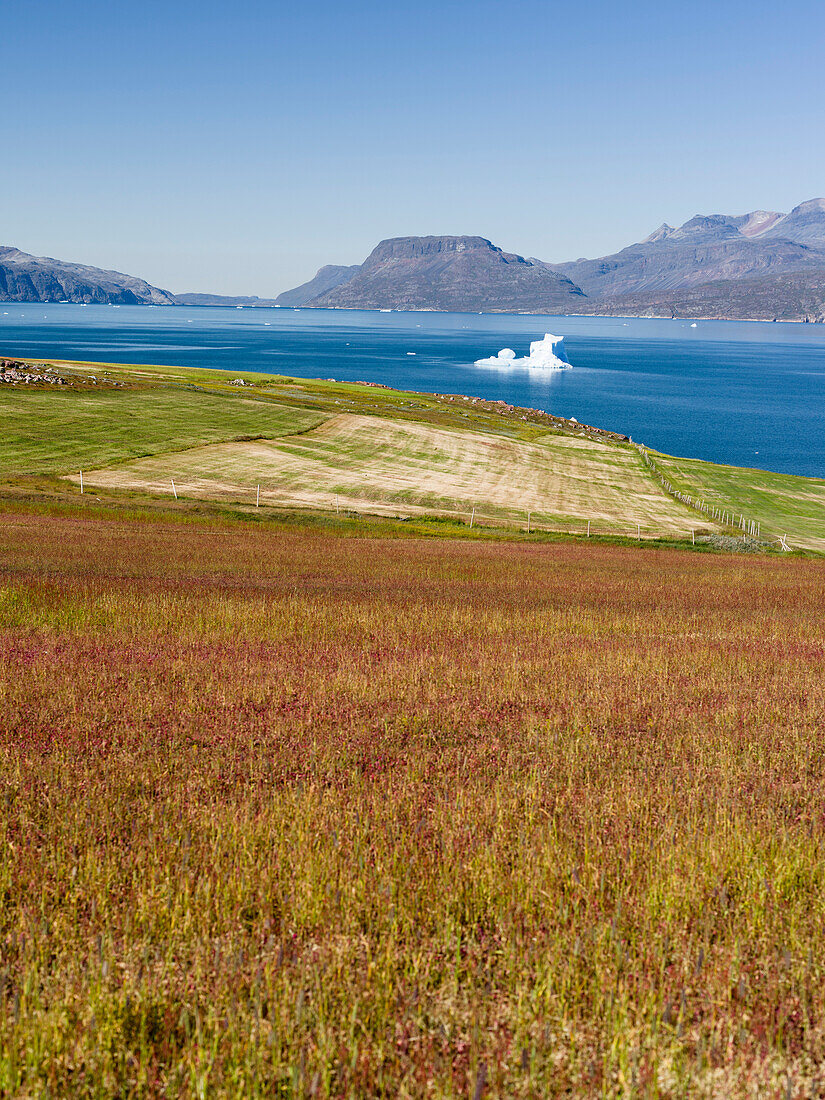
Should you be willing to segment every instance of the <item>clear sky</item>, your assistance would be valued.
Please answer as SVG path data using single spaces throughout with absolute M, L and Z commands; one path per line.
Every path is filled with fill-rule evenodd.
M 404 3 L 365 0 L 223 1 L 4 0 L 0 30 L 4 56 L 0 244 L 125 271 L 167 288 L 270 296 L 310 277 L 321 263 L 359 263 L 380 238 L 410 234 L 479 234 L 510 251 L 555 260 L 606 254 L 644 236 L 663 221 L 679 224 L 698 211 L 739 213 L 755 208 L 784 209 L 825 192 L 825 6 L 819 0 L 680 2 L 669 0 L 445 0 Z

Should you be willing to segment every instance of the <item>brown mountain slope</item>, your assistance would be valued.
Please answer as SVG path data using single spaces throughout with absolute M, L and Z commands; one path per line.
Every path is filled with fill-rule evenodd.
M 506 253 L 482 237 L 433 236 L 396 238 L 383 241 L 376 247 L 352 279 L 310 301 L 313 306 L 368 309 L 375 308 L 503 312 L 520 310 L 534 312 L 565 312 L 571 302 L 582 299 L 582 290 L 565 276 L 515 254 Z
M 656 316 L 704 319 L 740 319 L 825 322 L 825 270 L 737 280 L 720 280 L 674 290 L 650 291 L 600 298 L 586 298 L 570 310 L 582 314 L 624 316 Z

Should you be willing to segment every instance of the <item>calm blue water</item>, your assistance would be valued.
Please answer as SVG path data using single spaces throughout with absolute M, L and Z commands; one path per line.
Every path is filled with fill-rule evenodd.
M 0 302 L 0 354 L 274 372 L 299 376 L 374 381 L 417 391 L 464 393 L 540 409 L 624 433 L 658 450 L 725 463 L 825 477 L 825 325 L 701 322 L 694 328 L 684 321 L 321 310 L 20 305 Z M 473 362 L 509 346 L 522 356 L 545 331 L 564 336 L 573 370 L 546 375 L 475 368 Z

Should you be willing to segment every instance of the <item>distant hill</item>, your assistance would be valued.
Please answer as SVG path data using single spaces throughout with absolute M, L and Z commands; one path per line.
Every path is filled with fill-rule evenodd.
M 250 307 L 271 307 L 277 304 L 275 299 L 262 298 L 255 296 L 230 296 L 214 294 L 191 292 L 174 295 L 176 304 L 187 306 L 210 306 L 233 307 L 241 306 Z
M 376 308 L 499 312 L 517 310 L 540 312 L 563 311 L 569 302 L 582 296 L 581 290 L 566 277 L 515 254 L 506 253 L 482 237 L 433 236 L 395 238 L 382 241 L 350 279 L 304 303 L 312 306 L 367 309 Z
M 76 303 L 174 305 L 175 299 L 173 295 L 138 278 L 121 273 L 44 257 L 36 257 L 25 253 L 16 248 L 0 246 L 0 300 L 16 302 L 51 302 L 66 301 Z
M 644 240 L 609 256 L 546 266 L 572 279 L 589 297 L 610 298 L 617 296 L 655 294 L 708 283 L 780 275 L 808 270 L 825 270 L 825 199 L 802 204 L 786 216 L 762 210 L 739 216 L 723 215 L 697 215 L 676 229 L 665 224 Z
M 277 305 L 290 307 L 303 306 L 353 278 L 360 269 L 360 265 L 343 266 L 339 265 L 327 265 L 320 268 L 313 279 L 291 290 L 286 291 L 279 295 L 275 301 Z

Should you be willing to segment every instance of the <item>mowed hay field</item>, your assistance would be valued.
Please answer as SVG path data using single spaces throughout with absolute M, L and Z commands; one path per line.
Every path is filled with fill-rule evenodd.
M 825 750 L 824 741 L 825 574 L 821 562 L 588 545 L 361 539 L 274 532 L 241 524 L 37 515 L 18 511 L 0 522 L 0 1094 L 12 1096 L 337 1097 L 810 1097 L 825 1092 Z
M 672 499 L 647 472 L 634 449 L 572 436 L 546 433 L 534 442 L 506 438 L 487 432 L 355 414 L 338 414 L 314 428 L 278 439 L 228 443 L 194 448 L 172 455 L 160 454 L 83 474 L 88 486 L 134 489 L 169 494 L 173 478 L 178 495 L 245 502 L 256 499 L 259 484 L 263 503 L 309 507 L 402 512 L 470 512 L 473 508 L 493 519 L 524 524 L 529 510 L 535 522 L 595 522 L 601 529 L 635 533 L 637 524 L 650 533 L 687 535 L 701 523 L 696 514 Z

